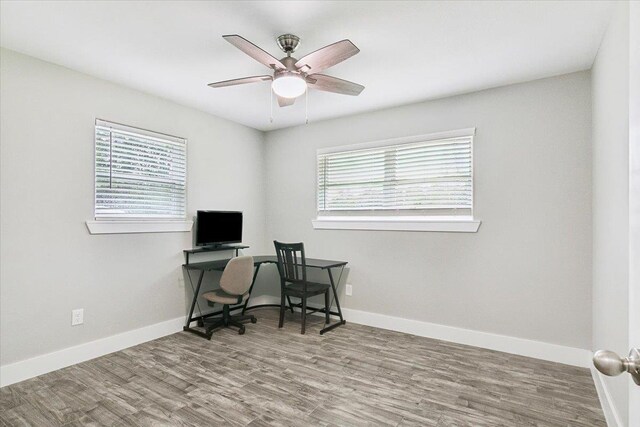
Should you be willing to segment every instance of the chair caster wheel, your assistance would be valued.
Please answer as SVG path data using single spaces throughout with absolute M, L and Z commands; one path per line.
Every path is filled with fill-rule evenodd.
M 240 328 L 238 332 L 239 335 L 243 335 L 245 332 L 245 328 L 243 327 L 244 328 Z
M 251 318 L 251 323 L 255 324 L 257 321 L 258 320 L 254 317 Z

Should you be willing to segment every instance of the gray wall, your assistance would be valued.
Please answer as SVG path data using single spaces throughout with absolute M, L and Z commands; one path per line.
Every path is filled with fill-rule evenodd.
M 1 297 L 1 361 L 2 365 L 184 315 L 185 290 L 180 281 L 181 250 L 191 245 L 190 233 L 89 236 L 84 224 L 93 214 L 93 124 L 96 117 L 186 137 L 189 142 L 189 213 L 199 208 L 241 209 L 246 214 L 245 241 L 253 247 L 248 253 L 271 251 L 271 239 L 304 240 L 311 256 L 349 259 L 353 297 L 342 297 L 345 307 L 582 348 L 591 348 L 590 74 L 584 72 L 318 123 L 264 134 L 158 98 L 3 49 L 1 63 Z M 312 230 L 311 221 L 315 216 L 315 153 L 317 148 L 475 126 L 476 214 L 484 222 L 477 234 Z M 275 269 L 264 269 L 260 291 L 278 295 Z M 70 327 L 70 310 L 85 308 L 85 325 Z M 46 331 L 25 316 L 35 312 L 48 326 Z
M 599 50 L 592 71 L 593 139 L 593 349 L 609 349 L 625 356 L 628 352 L 629 245 L 629 26 L 628 3 L 622 1 L 617 6 Z M 628 402 L 627 383 L 630 379 L 625 375 L 616 377 L 603 377 L 618 413 L 627 426 Z
M 89 235 L 84 222 L 93 218 L 94 176 L 94 121 L 96 117 L 188 138 L 188 209 L 191 214 L 198 208 L 245 210 L 245 240 L 255 252 L 261 252 L 264 240 L 263 137 L 261 132 L 158 98 L 6 50 L 1 50 L 1 135 L 1 190 L 0 359 L 2 365 L 181 316 L 185 313 L 185 291 L 181 280 L 182 249 L 191 246 L 191 233 L 162 233 L 126 235 Z M 71 327 L 71 309 L 85 308 L 84 326 Z
M 309 255 L 350 260 L 349 282 L 353 284 L 353 296 L 341 299 L 344 307 L 586 349 L 591 348 L 591 102 L 589 71 L 542 80 L 275 131 L 267 133 L 267 236 L 269 240 L 304 241 Z M 483 221 L 477 234 L 416 232 L 313 230 L 311 220 L 316 216 L 315 191 L 315 156 L 318 148 L 463 128 L 476 127 L 475 150 L 475 184 L 476 216 Z

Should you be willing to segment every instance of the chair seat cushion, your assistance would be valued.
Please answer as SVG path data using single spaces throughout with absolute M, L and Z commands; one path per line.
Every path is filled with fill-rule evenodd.
M 306 291 L 307 295 L 324 293 L 328 289 L 330 288 L 330 284 L 319 283 L 313 282 L 307 282 Z M 285 293 L 291 295 L 303 294 L 303 283 L 291 283 L 286 285 L 285 289 Z
M 238 295 L 232 295 L 227 293 L 221 289 L 217 289 L 210 292 L 203 293 L 202 297 L 211 302 L 223 304 L 238 304 Z M 249 296 L 249 292 L 245 292 L 242 296 L 241 302 L 245 302 Z

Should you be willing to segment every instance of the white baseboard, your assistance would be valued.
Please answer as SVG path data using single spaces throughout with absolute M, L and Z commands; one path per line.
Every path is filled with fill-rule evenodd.
M 185 322 L 185 316 L 177 318 L 96 340 L 6 365 L 0 366 L 0 387 L 2 387 L 60 369 L 117 351 L 181 331 Z M 258 296 L 251 300 L 253 305 L 270 303 L 273 297 Z
M 483 348 L 581 367 L 587 368 L 591 366 L 592 354 L 590 350 L 571 347 L 497 334 L 490 333 L 415 320 L 351 309 L 342 307 L 345 320 L 349 322 L 436 339 Z M 271 297 L 268 303 L 279 304 L 279 298 Z M 321 312 L 314 314 L 324 316 Z
M 598 372 L 596 368 L 592 366 L 590 369 L 601 405 L 603 410 L 608 427 L 624 427 L 618 412 L 612 399 L 602 374 Z
M 356 310 L 343 308 L 343 313 L 346 320 L 355 323 L 431 338 L 484 348 L 504 352 L 581 367 L 591 367 L 591 352 L 588 350 L 514 337 L 420 321 Z
M 448 326 L 351 309 L 343 308 L 344 317 L 349 322 L 453 342 L 582 367 L 591 367 L 591 352 L 587 350 L 513 337 Z M 78 363 L 114 352 L 180 331 L 184 324 L 184 316 L 174 319 L 64 349 L 0 367 L 0 387 L 21 381 Z M 252 299 L 252 305 L 267 304 L 279 304 L 279 298 L 266 295 L 262 295 Z
M 2 387 L 31 378 L 78 363 L 95 358 L 180 331 L 184 325 L 185 319 L 183 315 L 182 317 L 177 318 L 103 338 L 17 362 L 0 367 L 0 387 Z

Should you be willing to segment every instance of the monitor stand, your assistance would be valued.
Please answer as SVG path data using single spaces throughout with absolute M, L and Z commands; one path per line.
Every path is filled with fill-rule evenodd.
M 248 245 L 236 244 L 222 244 L 220 245 L 203 246 L 184 250 L 183 252 L 185 256 L 185 264 L 189 265 L 189 255 L 196 253 L 209 252 L 229 250 L 235 250 L 235 256 L 238 256 L 240 249 L 246 249 L 250 247 Z

